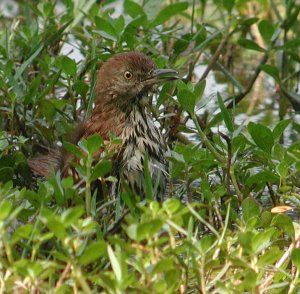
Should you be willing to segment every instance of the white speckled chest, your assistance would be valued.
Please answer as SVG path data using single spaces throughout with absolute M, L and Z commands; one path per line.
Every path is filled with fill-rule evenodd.
M 122 147 L 119 153 L 117 166 L 119 177 L 124 178 L 134 192 L 142 196 L 144 195 L 144 157 L 147 153 L 149 160 L 149 168 L 152 179 L 153 186 L 158 185 L 157 194 L 155 197 L 162 198 L 165 190 L 167 170 L 167 163 L 165 158 L 166 146 L 161 133 L 155 125 L 151 117 L 142 106 L 134 106 L 126 118 L 124 130 L 121 135 L 122 141 Z

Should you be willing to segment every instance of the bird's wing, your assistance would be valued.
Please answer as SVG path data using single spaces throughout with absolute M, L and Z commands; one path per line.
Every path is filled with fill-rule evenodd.
M 57 171 L 60 167 L 61 163 L 61 150 L 59 149 L 51 149 L 48 154 L 44 155 L 36 155 L 35 157 L 31 158 L 28 160 L 28 164 L 32 172 L 33 172 L 38 175 L 46 177 L 49 177 L 53 171 Z

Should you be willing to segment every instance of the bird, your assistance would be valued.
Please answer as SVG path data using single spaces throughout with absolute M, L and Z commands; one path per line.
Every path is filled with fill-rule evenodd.
M 150 57 L 140 52 L 127 52 L 117 54 L 105 61 L 98 71 L 96 76 L 95 97 L 94 107 L 90 116 L 78 129 L 74 144 L 81 138 L 87 138 L 92 135 L 100 134 L 104 141 L 109 140 L 109 136 L 112 132 L 122 140 L 113 159 L 112 170 L 112 175 L 116 177 L 118 181 L 125 181 L 132 192 L 140 196 L 145 196 L 144 177 L 145 156 L 147 156 L 152 183 L 157 185 L 157 197 L 161 198 L 165 192 L 168 172 L 168 164 L 166 158 L 167 147 L 161 131 L 155 124 L 152 115 L 147 109 L 147 97 L 150 92 L 154 92 L 158 85 L 163 82 L 178 79 L 178 71 L 171 69 L 158 69 Z M 64 151 L 60 151 L 59 156 L 56 152 L 52 152 L 50 161 L 45 155 L 29 161 L 30 168 L 37 174 L 49 176 L 51 169 L 65 169 L 68 164 L 65 160 Z M 47 165 L 48 160 L 51 164 Z

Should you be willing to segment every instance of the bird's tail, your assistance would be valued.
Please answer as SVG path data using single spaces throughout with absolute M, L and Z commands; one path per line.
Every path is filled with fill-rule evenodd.
M 62 154 L 61 150 L 57 149 L 51 149 L 48 154 L 43 155 L 41 154 L 29 159 L 28 164 L 32 172 L 38 175 L 46 177 L 49 177 L 53 171 L 57 171 L 60 168 L 62 160 Z

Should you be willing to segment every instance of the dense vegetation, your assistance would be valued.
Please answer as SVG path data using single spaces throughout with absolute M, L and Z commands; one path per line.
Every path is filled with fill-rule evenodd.
M 134 0 L 116 1 L 74 0 L 30 1 L 1 1 L 0 6 L 0 284 L 0 293 L 244 293 L 296 293 L 300 288 L 300 233 L 298 219 L 300 200 L 299 181 L 300 165 L 299 120 L 296 113 L 300 108 L 299 82 L 300 62 L 299 0 L 214 0 L 186 1 Z M 109 157 L 93 163 L 93 154 L 103 143 L 101 138 L 93 136 L 75 146 L 64 143 L 82 159 L 78 170 L 84 184 L 75 185 L 72 178 L 60 179 L 59 172 L 48 179 L 37 179 L 29 170 L 27 159 L 66 139 L 72 126 L 90 115 L 94 99 L 95 74 L 101 63 L 115 53 L 133 50 L 141 51 L 151 56 L 159 68 L 176 68 L 184 79 L 165 84 L 158 95 L 154 95 L 151 109 L 164 133 L 171 150 L 169 157 L 171 186 L 169 198 L 162 203 L 153 201 L 153 190 L 146 172 L 147 199 L 141 200 L 128 192 L 98 203 L 95 195 L 90 195 L 90 183 L 99 176 L 111 182 Z M 285 211 L 283 205 L 294 207 L 294 214 L 270 212 Z M 111 143 L 118 144 L 118 139 L 112 136 Z

